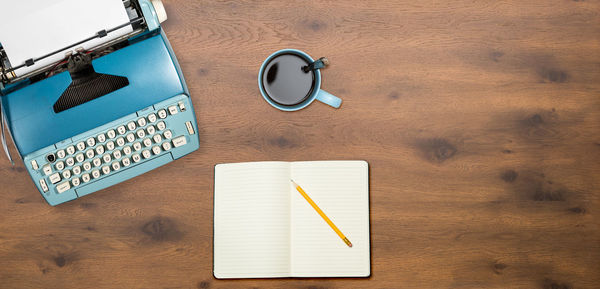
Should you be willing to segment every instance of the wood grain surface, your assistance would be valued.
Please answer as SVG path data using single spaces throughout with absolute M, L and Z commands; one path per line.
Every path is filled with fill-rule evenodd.
M 20 161 L 12 167 L 3 155 L 0 159 L 0 288 L 437 288 L 600 288 L 600 2 L 591 0 L 513 1 L 202 1 L 164 0 L 169 19 L 163 25 L 178 57 L 189 86 L 198 120 L 201 146 L 197 152 L 144 175 L 66 204 L 51 208 L 43 200 Z M 371 250 L 371 278 L 316 279 L 216 280 L 212 274 L 213 169 L 216 163 L 270 160 L 327 160 L 332 159 L 364 159 L 370 163 Z M 338 111 L 318 102 L 294 114 L 278 111 L 267 104 L 259 94 L 256 80 L 260 64 L 269 54 L 284 47 L 304 50 L 314 57 L 327 56 L 333 64 L 323 71 L 323 88 L 344 99 Z

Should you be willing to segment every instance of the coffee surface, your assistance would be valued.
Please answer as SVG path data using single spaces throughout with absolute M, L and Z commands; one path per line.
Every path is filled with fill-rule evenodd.
M 273 58 L 266 66 L 263 72 L 262 79 L 262 85 L 268 97 L 275 102 L 281 105 L 291 106 L 299 104 L 306 100 L 311 94 L 314 88 L 315 80 L 313 71 L 305 72 L 301 68 L 310 64 L 302 57 L 295 54 L 282 54 Z

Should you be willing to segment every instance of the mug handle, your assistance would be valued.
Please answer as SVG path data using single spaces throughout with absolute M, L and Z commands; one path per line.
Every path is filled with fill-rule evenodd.
M 343 100 L 323 90 L 319 90 L 317 94 L 316 99 L 322 102 L 335 108 L 339 108 Z

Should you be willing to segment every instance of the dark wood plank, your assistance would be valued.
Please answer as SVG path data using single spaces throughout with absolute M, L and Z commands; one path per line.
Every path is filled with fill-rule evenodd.
M 21 162 L 12 167 L 0 156 L 0 287 L 15 288 L 380 288 L 596 288 L 600 282 L 600 198 L 600 5 L 598 1 L 203 1 L 165 0 L 169 19 L 163 26 L 179 58 L 192 95 L 200 128 L 201 148 L 197 153 L 121 184 L 59 207 L 50 207 L 41 200 Z M 219 281 L 212 277 L 212 219 L 213 167 L 216 163 L 267 160 L 320 160 L 325 159 L 366 159 L 371 167 L 372 277 L 365 279 L 299 279 Z M 333 62 L 325 71 L 323 88 L 345 99 L 341 109 L 335 110 L 317 102 L 301 112 L 283 113 L 267 105 L 259 95 L 256 78 L 261 61 L 273 51 L 288 47 L 302 49 L 315 57 L 326 56 Z

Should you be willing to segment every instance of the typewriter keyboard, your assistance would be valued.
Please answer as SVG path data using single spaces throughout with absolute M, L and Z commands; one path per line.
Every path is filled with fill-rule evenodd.
M 103 188 L 140 174 L 197 149 L 198 145 L 196 131 L 195 117 L 192 111 L 186 112 L 191 106 L 188 97 L 183 97 L 162 105 L 155 105 L 113 122 L 101 128 L 56 144 L 48 149 L 42 154 L 29 160 L 24 158 L 27 166 L 44 197 L 52 204 L 55 202 L 60 203 Z M 111 176 L 119 176 L 100 186 L 85 190 L 78 189 Z M 162 157 L 159 161 L 139 168 L 135 171 L 126 173 L 128 169 Z M 71 198 L 52 200 L 53 196 L 59 195 L 69 191 L 73 193 Z M 180 151 L 176 155 L 171 153 L 190 145 L 189 142 L 193 142 L 193 146 Z

